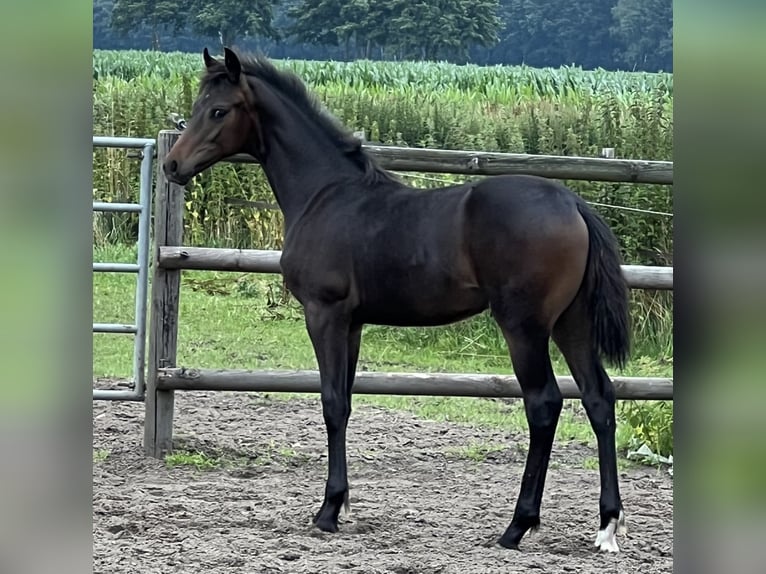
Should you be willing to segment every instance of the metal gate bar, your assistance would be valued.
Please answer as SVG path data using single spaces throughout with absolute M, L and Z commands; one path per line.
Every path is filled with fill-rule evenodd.
M 93 323 L 93 333 L 134 334 L 133 387 L 129 390 L 93 389 L 93 400 L 123 400 L 144 401 L 145 388 L 147 304 L 150 236 L 152 173 L 156 143 L 155 139 L 93 136 L 93 147 L 141 149 L 139 204 L 125 203 L 93 202 L 93 210 L 104 212 L 130 212 L 139 214 L 137 249 L 137 264 L 131 264 L 108 262 L 93 262 L 93 272 L 107 272 L 136 273 L 135 324 Z

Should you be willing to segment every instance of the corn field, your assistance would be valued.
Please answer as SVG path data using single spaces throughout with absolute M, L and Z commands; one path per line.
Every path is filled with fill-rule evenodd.
M 621 94 L 633 91 L 647 92 L 658 88 L 666 91 L 672 98 L 673 74 L 638 72 L 615 72 L 602 70 L 586 71 L 575 67 L 547 68 L 541 69 L 524 66 L 497 66 L 457 65 L 446 63 L 424 62 L 357 61 L 348 62 L 287 60 L 280 62 L 281 67 L 295 72 L 310 85 L 342 83 L 354 88 L 369 87 L 384 87 L 399 88 L 415 85 L 428 90 L 454 89 L 480 93 L 490 97 L 507 90 L 521 89 L 522 95 L 555 96 L 571 93 L 577 95 L 584 92 Z M 201 70 L 201 55 L 175 52 L 94 50 L 93 74 L 94 80 L 112 77 L 129 80 L 150 75 L 168 79 L 178 76 L 198 75 Z
M 615 148 L 616 157 L 651 160 L 671 160 L 673 148 L 673 76 L 668 74 L 586 71 L 577 68 L 535 69 L 522 66 L 478 67 L 439 63 L 276 61 L 276 65 L 296 72 L 326 107 L 351 129 L 364 131 L 369 141 L 416 147 L 585 156 L 598 156 L 604 147 Z M 203 64 L 201 54 L 124 51 L 95 51 L 93 57 L 93 97 L 94 135 L 156 137 L 159 130 L 172 127 L 166 118 L 172 111 L 188 117 Z M 268 249 L 279 249 L 282 241 L 282 219 L 279 211 L 252 206 L 254 202 L 274 203 L 270 189 L 258 165 L 217 165 L 194 179 L 188 186 L 185 244 Z M 672 186 L 567 181 L 571 188 L 593 203 L 619 237 L 626 264 L 672 265 L 673 237 L 672 212 Z M 94 201 L 136 201 L 138 164 L 123 150 L 94 150 Z M 636 291 L 632 295 L 634 330 L 650 341 L 653 350 L 672 358 L 671 293 Z M 94 221 L 94 242 L 135 242 L 136 221 L 131 215 L 98 214 Z M 404 181 L 426 188 L 464 180 L 464 176 L 403 174 Z

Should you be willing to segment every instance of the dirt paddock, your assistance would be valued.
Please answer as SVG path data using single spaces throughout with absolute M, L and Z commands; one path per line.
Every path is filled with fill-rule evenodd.
M 673 484 L 667 473 L 650 467 L 636 467 L 621 471 L 621 487 L 629 532 L 619 539 L 620 555 L 599 554 L 593 545 L 598 524 L 599 472 L 583 462 L 597 455 L 594 449 L 578 444 L 555 444 L 543 501 L 541 530 L 526 537 L 519 552 L 493 546 L 511 519 L 528 441 L 527 435 L 419 419 L 413 415 L 367 406 L 355 406 L 347 434 L 352 515 L 342 520 L 338 534 L 324 534 L 309 525 L 321 502 L 326 472 L 325 435 L 318 398 L 286 400 L 242 393 L 176 393 L 175 449 L 204 453 L 207 459 L 225 461 L 213 468 L 199 469 L 184 465 L 172 467 L 142 455 L 143 404 L 94 401 L 93 531 L 95 573 L 316 573 L 467 574 L 509 572 L 588 572 L 652 573 L 673 571 Z M 506 449 L 489 453 L 484 461 L 465 456 L 467 446 L 475 443 L 508 445 Z

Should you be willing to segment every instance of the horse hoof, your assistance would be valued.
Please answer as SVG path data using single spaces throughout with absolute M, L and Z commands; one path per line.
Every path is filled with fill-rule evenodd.
M 321 531 L 330 533 L 334 533 L 338 532 L 338 527 L 336 522 L 319 518 L 315 520 L 315 526 Z
M 604 529 L 598 531 L 594 546 L 598 547 L 600 551 L 614 553 L 618 553 L 619 549 L 616 538 L 616 532 L 625 533 L 626 531 L 624 514 L 621 510 L 618 519 L 612 518 Z
M 311 523 L 315 525 L 318 521 L 325 511 L 326 506 L 324 503 L 319 510 L 314 514 L 311 520 Z
M 514 550 L 519 551 L 519 545 L 518 541 L 514 541 L 501 536 L 496 542 L 495 546 L 500 548 Z

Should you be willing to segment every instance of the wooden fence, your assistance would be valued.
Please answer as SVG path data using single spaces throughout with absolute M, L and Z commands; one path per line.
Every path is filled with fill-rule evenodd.
M 220 390 L 278 392 L 319 392 L 319 377 L 317 371 L 233 370 L 199 369 L 180 367 L 176 364 L 181 270 L 185 269 L 279 273 L 279 251 L 200 248 L 183 246 L 184 189 L 166 180 L 162 171 L 162 162 L 180 133 L 175 131 L 161 131 L 158 137 L 157 170 L 154 217 L 154 242 L 148 372 L 146 381 L 144 450 L 148 456 L 161 457 L 172 450 L 172 431 L 175 390 Z M 506 173 L 538 174 L 553 178 L 672 184 L 672 162 L 664 162 L 469 152 L 394 148 L 366 145 L 384 167 L 401 171 L 464 173 L 487 175 Z M 354 387 L 355 394 L 384 394 L 487 397 L 522 397 L 515 376 L 441 373 L 405 373 L 359 372 Z M 614 377 L 617 399 L 673 399 L 673 382 L 671 378 Z M 625 265 L 623 271 L 631 288 L 673 290 L 673 268 Z M 571 377 L 562 376 L 557 379 L 564 398 L 579 398 L 579 391 Z M 253 163 L 253 159 L 235 156 L 228 161 Z
M 362 146 L 373 155 L 381 167 L 395 171 L 403 171 L 479 175 L 524 174 L 563 179 L 632 183 L 673 184 L 673 162 L 624 159 L 610 159 L 593 157 L 560 156 L 414 148 L 368 144 Z M 252 156 L 238 155 L 227 159 L 233 163 L 254 163 Z

